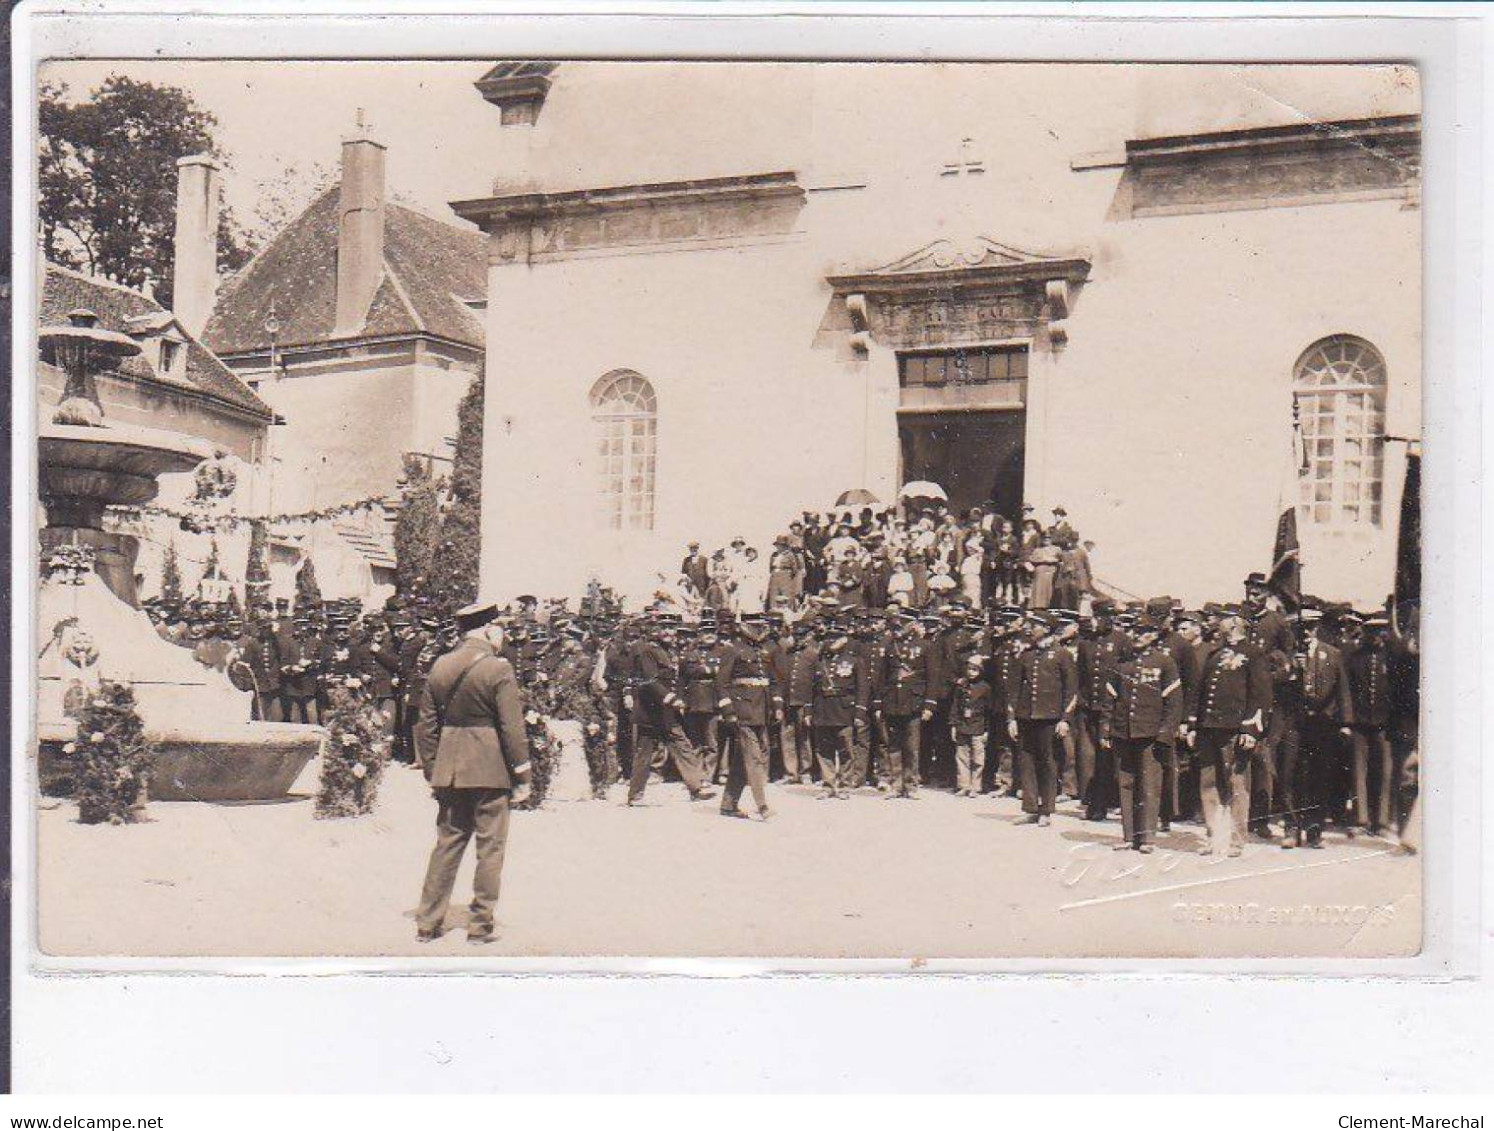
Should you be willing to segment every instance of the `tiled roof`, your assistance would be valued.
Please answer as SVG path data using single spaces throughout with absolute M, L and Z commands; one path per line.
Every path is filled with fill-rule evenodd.
M 332 341 L 336 310 L 336 268 L 339 189 L 334 186 L 317 198 L 223 288 L 203 339 L 222 355 L 267 348 L 270 338 L 264 328 L 273 300 L 281 347 Z M 486 294 L 486 247 L 483 235 L 475 230 L 459 228 L 393 202 L 386 204 L 384 277 L 367 313 L 360 336 L 381 336 L 424 332 L 480 348 L 484 342 L 482 318 L 461 300 L 479 299 Z
M 132 335 L 163 328 L 171 316 L 156 300 L 122 285 L 92 277 L 48 263 L 40 300 L 39 325 L 66 324 L 69 310 L 88 308 L 98 316 L 99 327 Z M 215 400 L 269 419 L 274 412 L 200 341 L 188 335 L 185 379 L 160 374 L 142 354 L 121 360 L 116 371 L 143 382 L 168 387 L 185 387 Z

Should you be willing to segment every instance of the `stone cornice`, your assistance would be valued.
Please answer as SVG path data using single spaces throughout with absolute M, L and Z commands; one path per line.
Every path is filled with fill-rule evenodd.
M 1335 149 L 1384 150 L 1403 150 L 1419 148 L 1421 129 L 1420 115 L 1399 115 L 1364 119 L 1319 122 L 1130 140 L 1126 144 L 1126 162 L 1133 167 L 1172 163 L 1191 163 L 1202 159 Z
M 484 77 L 473 84 L 486 101 L 501 108 L 514 105 L 543 103 L 551 84 L 550 79 L 541 74 L 524 74 L 499 77 Z
M 736 201 L 774 201 L 802 199 L 805 192 L 792 171 L 650 184 L 639 184 L 551 193 L 536 192 L 452 202 L 451 206 L 458 216 L 488 231 L 539 221 L 554 221 L 634 209 L 713 204 Z

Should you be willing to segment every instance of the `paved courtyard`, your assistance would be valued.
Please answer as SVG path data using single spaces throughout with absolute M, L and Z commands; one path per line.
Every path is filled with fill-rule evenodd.
M 375 816 L 343 821 L 313 820 L 314 762 L 286 802 L 236 805 L 152 803 L 150 823 L 129 827 L 81 826 L 72 803 L 43 800 L 38 814 L 41 944 L 47 954 L 155 956 L 272 955 L 381 956 L 731 956 L 861 958 L 1310 955 L 1349 957 L 1415 953 L 1421 936 L 1421 863 L 1378 840 L 1330 838 L 1326 850 L 1289 852 L 1258 842 L 1237 859 L 1199 858 L 1202 829 L 1186 825 L 1163 837 L 1157 854 L 1115 853 L 1119 823 L 1086 824 L 1065 804 L 1049 829 L 1021 826 L 1017 801 L 926 792 L 919 801 L 894 801 L 869 791 L 843 801 L 820 801 L 809 787 L 774 787 L 771 823 L 723 819 L 712 802 L 690 803 L 680 785 L 654 783 L 643 807 L 627 809 L 619 786 L 606 801 L 554 800 L 543 811 L 514 815 L 498 918 L 502 941 L 475 952 L 460 931 L 471 874 L 470 853 L 459 879 L 450 935 L 430 946 L 416 946 L 411 916 L 433 835 L 434 803 L 416 770 L 391 766 Z

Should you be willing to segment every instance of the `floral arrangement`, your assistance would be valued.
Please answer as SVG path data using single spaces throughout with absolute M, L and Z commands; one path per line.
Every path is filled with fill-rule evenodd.
M 143 820 L 152 754 L 136 704 L 133 690 L 128 684 L 105 681 L 81 709 L 77 724 L 77 739 L 65 745 L 62 751 L 75 759 L 75 794 L 79 809 L 79 820 L 85 824 L 124 824 Z
M 70 543 L 57 546 L 45 553 L 43 565 L 47 577 L 65 584 L 82 585 L 87 575 L 94 570 L 95 556 L 91 547 Z
M 558 759 L 559 749 L 549 732 L 546 720 L 536 709 L 532 702 L 525 702 L 525 727 L 531 758 L 531 793 L 529 799 L 518 808 L 537 809 L 541 807 L 547 795 Z M 527 690 L 524 698 L 529 698 Z
M 315 816 L 319 819 L 359 816 L 372 812 L 389 753 L 386 714 L 368 696 L 364 679 L 355 675 L 347 677 L 329 689 L 328 736 L 324 744 L 320 784 L 315 804 Z

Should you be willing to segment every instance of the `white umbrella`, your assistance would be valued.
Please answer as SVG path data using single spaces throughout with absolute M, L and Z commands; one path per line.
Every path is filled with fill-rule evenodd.
M 904 485 L 899 492 L 899 499 L 930 499 L 948 502 L 948 496 L 944 489 L 937 484 L 929 481 L 913 481 Z

